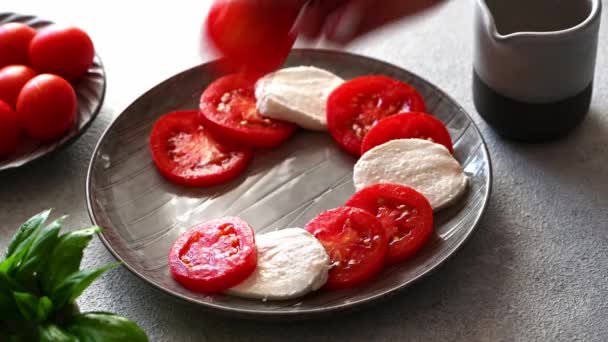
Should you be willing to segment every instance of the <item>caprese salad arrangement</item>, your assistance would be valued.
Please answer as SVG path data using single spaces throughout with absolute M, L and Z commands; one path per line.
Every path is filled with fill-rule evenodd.
M 41 143 L 49 142 L 61 138 L 72 128 L 76 121 L 77 99 L 73 84 L 82 78 L 93 63 L 94 55 L 94 46 L 88 34 L 78 28 L 52 26 L 39 31 L 22 23 L 7 23 L 0 26 L 0 159 L 6 158 L 17 151 L 18 147 L 25 142 L 25 137 Z
M 219 218 L 194 226 L 178 238 L 169 252 L 170 271 L 175 280 L 190 290 L 205 293 L 226 293 L 231 295 L 268 300 L 283 300 L 299 297 L 321 288 L 340 289 L 355 287 L 373 278 L 384 266 L 406 261 L 418 254 L 433 234 L 433 212 L 450 205 L 465 192 L 469 180 L 453 155 L 452 140 L 445 126 L 426 111 L 424 99 L 413 87 L 400 81 L 381 75 L 364 76 L 345 81 L 329 71 L 310 66 L 284 68 L 258 78 L 244 74 L 233 74 L 218 78 L 202 92 L 199 110 L 173 112 L 163 115 L 153 126 L 150 141 L 152 159 L 160 173 L 172 182 L 187 186 L 213 186 L 233 179 L 245 171 L 256 149 L 274 147 L 286 141 L 299 128 L 328 132 L 343 150 L 357 157 L 353 177 L 357 192 L 342 206 L 321 213 L 302 228 L 293 227 L 257 235 L 248 223 L 237 217 Z

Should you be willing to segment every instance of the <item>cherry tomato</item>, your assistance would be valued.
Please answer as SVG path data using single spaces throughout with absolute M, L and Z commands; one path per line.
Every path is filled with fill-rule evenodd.
M 33 138 L 42 141 L 49 141 L 57 139 L 63 136 L 71 129 L 75 122 L 77 106 L 77 101 L 75 92 L 71 85 L 64 79 L 58 76 L 49 74 L 42 74 L 33 78 L 25 84 L 18 96 L 16 107 L 18 116 L 22 126 L 28 135 Z
M 349 288 L 358 285 L 372 278 L 383 267 L 387 246 L 387 239 L 381 224 L 375 216 L 361 209 L 350 207 L 341 207 L 321 213 L 306 225 L 305 229 L 316 237 L 325 248 L 330 258 L 332 265 L 329 272 L 329 277 L 325 287 L 332 289 Z
M 193 227 L 178 238 L 170 249 L 169 258 L 170 271 L 174 279 L 186 288 L 194 291 L 206 293 L 214 293 L 223 291 L 243 281 L 255 270 L 257 263 L 257 250 L 255 245 L 254 230 L 244 221 L 235 217 L 228 217 L 209 221 Z
M 36 72 L 32 69 L 23 65 L 11 65 L 0 69 L 0 100 L 4 101 L 15 109 L 17 96 L 25 84 L 31 79 L 36 76 Z
M 391 140 L 412 138 L 425 139 L 443 145 L 452 153 L 453 149 L 452 141 L 448 131 L 441 121 L 430 115 L 423 113 L 403 113 L 386 118 L 381 120 L 377 125 L 372 128 L 364 138 L 362 143 L 361 154 L 363 154 L 374 147 L 385 143 Z
M 78 28 L 72 27 L 52 27 L 41 31 L 35 36 L 31 42 L 29 49 L 29 56 L 31 64 L 34 68 L 40 72 L 56 74 L 71 81 L 76 80 L 85 75 L 88 69 L 93 63 L 95 51 L 93 43 L 87 33 Z
M 213 45 L 224 57 L 225 67 L 248 72 L 264 73 L 272 71 L 277 68 L 284 62 L 296 39 L 296 34 L 292 30 L 299 11 L 298 7 L 278 1 L 244 0 L 222 0 L 214 3 L 208 15 L 206 23 L 206 30 L 207 36 Z
M 262 117 L 256 107 L 256 102 L 254 91 L 255 79 L 241 74 L 233 74 L 216 79 L 202 94 L 200 105 L 200 112 L 202 120 L 221 136 L 227 139 L 256 147 L 271 147 L 279 145 L 290 137 L 295 130 L 297 126 L 280 121 Z
M 240 175 L 246 168 L 252 157 L 252 150 L 242 147 L 231 147 L 218 141 L 200 121 L 198 117 L 198 111 L 180 111 L 166 114 L 155 123 L 150 138 L 150 148 L 154 162 L 160 173 L 168 179 L 178 184 L 193 186 L 209 186 L 223 183 Z
M 36 30 L 26 25 L 19 23 L 8 23 L 0 26 L 0 68 L 8 65 L 17 64 L 28 64 L 28 50 L 30 42 L 36 34 Z
M 21 132 L 17 115 L 8 104 L 0 100 L 0 160 L 14 152 L 17 148 L 19 143 Z
M 425 112 L 425 104 L 420 94 L 412 87 L 404 83 L 385 76 L 362 76 L 343 83 L 330 94 L 327 104 L 327 117 L 328 127 L 333 137 L 340 146 L 348 152 L 356 156 L 360 156 L 362 140 L 372 127 L 376 125 L 379 121 L 389 116 L 403 112 Z
M 429 240 L 433 231 L 433 210 L 427 199 L 415 190 L 405 186 L 394 184 L 377 184 L 364 188 L 358 192 L 347 201 L 346 205 L 362 209 L 376 216 L 381 223 L 387 236 L 389 246 L 387 254 L 387 262 L 392 263 L 407 260 L 420 251 Z

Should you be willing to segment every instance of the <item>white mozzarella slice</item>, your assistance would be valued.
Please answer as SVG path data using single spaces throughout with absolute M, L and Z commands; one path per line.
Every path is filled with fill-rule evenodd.
M 364 154 L 355 165 L 353 178 L 355 186 L 359 190 L 371 185 L 379 183 L 394 183 L 408 186 L 418 191 L 427 198 L 434 210 L 439 210 L 451 204 L 465 192 L 468 184 L 468 178 L 464 173 L 460 164 L 443 145 L 437 144 L 427 140 L 417 139 L 397 139 L 375 147 Z
M 258 257 L 256 270 L 243 282 L 227 291 L 228 294 L 249 298 L 269 300 L 284 300 L 299 297 L 316 290 L 323 286 L 327 280 L 329 268 L 329 257 L 324 248 L 315 237 L 303 229 L 299 228 L 289 228 L 256 236 L 256 242 Z
M 328 96 L 336 87 L 344 82 L 341 78 L 328 71 L 310 66 L 301 66 L 282 69 L 267 75 L 256 82 L 255 93 L 257 101 L 257 108 L 261 114 L 268 117 L 293 123 L 307 129 L 320 131 L 327 130 L 326 115 L 326 104 Z

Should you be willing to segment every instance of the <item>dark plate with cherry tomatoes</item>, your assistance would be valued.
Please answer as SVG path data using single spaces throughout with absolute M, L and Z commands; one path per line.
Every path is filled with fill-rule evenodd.
M 432 121 L 421 114 L 404 120 L 388 105 L 373 113 L 377 118 L 392 117 L 401 129 L 377 125 L 380 138 L 370 134 L 367 142 L 356 135 L 356 129 L 367 130 L 370 123 L 347 111 L 333 113 L 357 126 L 346 126 L 341 135 L 332 136 L 329 132 L 310 132 L 260 118 L 252 105 L 251 81 L 230 76 L 226 79 L 216 73 L 221 62 L 216 61 L 189 69 L 159 84 L 138 98 L 119 115 L 103 135 L 93 154 L 87 179 L 87 201 L 91 221 L 105 228 L 100 237 L 112 254 L 141 279 L 166 293 L 217 312 L 256 318 L 303 318 L 359 307 L 394 294 L 438 268 L 471 236 L 486 206 L 490 194 L 491 178 L 490 160 L 484 141 L 476 126 L 462 107 L 436 86 L 404 69 L 367 57 L 326 50 L 293 49 L 285 66 L 310 65 L 326 69 L 347 80 L 370 75 L 384 75 L 414 87 L 424 100 L 425 109 L 408 88 L 398 83 L 382 88 L 383 104 L 397 93 L 407 95 L 408 101 L 391 103 L 397 109 L 425 110 L 434 115 Z M 194 233 L 214 219 L 236 217 L 246 222 L 257 234 L 292 227 L 305 228 L 319 239 L 331 256 L 332 263 L 343 267 L 333 267 L 326 287 L 299 299 L 276 302 L 245 299 L 214 292 L 216 274 L 192 274 L 179 257 L 198 258 L 197 251 L 181 248 L 170 253 L 171 247 L 191 240 Z M 397 138 L 415 137 L 434 140 L 449 146 L 471 180 L 469 190 L 454 206 L 433 214 L 427 201 L 404 187 L 372 187 L 355 195 L 352 174 L 358 147 L 372 148 L 386 135 Z M 248 255 L 229 262 L 240 271 L 223 280 L 224 287 L 248 269 Z M 373 98 L 362 96 L 356 106 L 363 109 L 376 106 Z M 362 87 L 346 92 L 366 94 L 370 89 Z M 435 119 L 447 127 L 447 133 L 437 127 Z M 175 116 L 185 116 L 178 122 L 171 120 Z
M 95 52 L 92 42 L 84 31 L 66 26 L 59 26 L 50 21 L 35 16 L 12 13 L 0 13 L 0 28 L 7 24 L 8 30 L 0 30 L 0 49 L 13 52 L 0 57 L 0 95 L 1 101 L 10 107 L 12 114 L 8 114 L 5 106 L 0 107 L 0 119 L 3 123 L 11 122 L 10 115 L 18 117 L 17 126 L 12 128 L 4 127 L 1 135 L 9 138 L 0 141 L 0 171 L 17 168 L 39 159 L 76 141 L 89 127 L 98 115 L 104 99 L 106 84 L 105 70 L 99 57 Z M 42 117 L 40 107 L 53 109 Z M 63 58 L 70 58 L 74 63 L 64 63 Z M 14 140 L 9 140 L 16 130 L 18 134 Z M 60 55 L 55 52 L 63 51 Z

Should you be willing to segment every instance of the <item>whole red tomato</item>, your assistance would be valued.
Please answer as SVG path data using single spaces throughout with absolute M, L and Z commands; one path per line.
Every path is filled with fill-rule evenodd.
M 299 11 L 298 7 L 289 2 L 252 0 L 219 0 L 214 3 L 208 15 L 206 23 L 206 30 L 207 36 L 213 45 L 224 57 L 224 68 L 243 70 L 252 73 L 263 73 L 271 71 L 279 67 L 285 60 L 296 40 L 296 33 L 292 30 Z
M 0 159 L 1 159 L 9 155 L 15 151 L 18 145 L 21 131 L 16 113 L 12 110 L 8 104 L 0 100 Z
M 16 105 L 16 101 L 20 91 L 29 80 L 36 76 L 36 72 L 28 66 L 20 65 L 11 65 L 0 69 L 0 99 L 10 105 L 14 110 Z
M 75 92 L 71 85 L 64 79 L 58 76 L 50 74 L 41 74 L 28 81 L 23 88 L 18 96 L 16 108 L 21 125 L 29 136 L 37 140 L 44 141 L 50 141 L 62 137 L 73 126 L 76 118 L 77 101 Z
M 0 26 L 0 68 L 12 64 L 28 64 L 28 50 L 30 42 L 36 34 L 36 30 L 26 25 L 19 23 L 8 23 Z
M 29 49 L 29 58 L 32 66 L 40 72 L 55 74 L 69 80 L 76 80 L 85 75 L 88 69 L 93 63 L 95 51 L 93 43 L 87 33 L 80 29 L 75 27 L 52 27 L 39 32 L 32 40 Z

